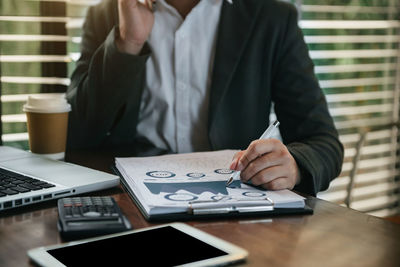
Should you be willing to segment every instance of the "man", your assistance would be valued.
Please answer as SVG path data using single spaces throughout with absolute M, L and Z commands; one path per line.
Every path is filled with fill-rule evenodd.
M 271 190 L 290 188 L 314 195 L 319 191 L 327 188 L 330 181 L 340 173 L 343 155 L 343 149 L 328 111 L 324 96 L 313 73 L 313 65 L 301 32 L 297 25 L 297 13 L 292 5 L 274 0 L 157 0 L 155 13 L 149 3 L 143 4 L 135 0 L 107 0 L 89 10 L 83 29 L 82 55 L 72 76 L 72 82 L 67 94 L 68 99 L 72 106 L 70 120 L 68 144 L 70 148 L 133 146 L 136 152 L 155 147 L 166 153 L 176 153 L 207 150 L 234 149 L 245 149 L 235 155 L 230 168 L 241 171 L 241 179 Z M 278 118 L 283 142 L 276 139 L 256 140 L 268 125 L 272 101 Z

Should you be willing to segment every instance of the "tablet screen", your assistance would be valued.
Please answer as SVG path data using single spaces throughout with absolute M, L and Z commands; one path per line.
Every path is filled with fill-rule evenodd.
M 144 231 L 91 242 L 49 250 L 48 253 L 67 266 L 124 266 L 129 263 L 136 264 L 146 264 L 146 266 L 172 266 L 199 261 L 220 256 L 227 255 L 227 253 L 170 226 L 166 226 L 148 231 Z

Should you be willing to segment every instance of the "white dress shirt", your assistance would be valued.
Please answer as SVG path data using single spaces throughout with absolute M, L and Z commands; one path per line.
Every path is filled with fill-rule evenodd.
M 223 0 L 202 0 L 193 8 L 184 20 L 176 9 L 163 0 L 158 0 L 156 9 L 153 28 L 148 40 L 152 52 L 146 64 L 146 82 L 142 96 L 137 129 L 137 137 L 146 138 L 157 147 L 179 153 L 209 150 L 208 126 L 209 91 L 211 82 L 212 70 L 218 24 Z

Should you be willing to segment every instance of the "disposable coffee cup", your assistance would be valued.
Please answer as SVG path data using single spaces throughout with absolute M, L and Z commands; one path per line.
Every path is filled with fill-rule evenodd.
M 55 93 L 49 94 L 29 95 L 27 102 L 23 107 L 23 111 L 26 112 L 27 118 L 27 124 L 29 139 L 29 146 L 32 153 L 40 154 L 49 158 L 60 160 L 64 160 L 66 147 L 68 120 L 68 115 L 71 110 L 71 106 L 66 102 L 65 94 Z

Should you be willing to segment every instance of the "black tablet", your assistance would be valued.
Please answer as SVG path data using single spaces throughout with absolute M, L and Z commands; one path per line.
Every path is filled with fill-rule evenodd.
M 248 254 L 245 250 L 225 241 L 197 229 L 186 224 L 177 223 L 163 225 L 94 238 L 45 247 L 36 248 L 28 251 L 29 257 L 37 264 L 41 266 L 131 266 L 139 265 L 156 266 L 207 266 L 224 265 L 240 261 L 245 260 Z

